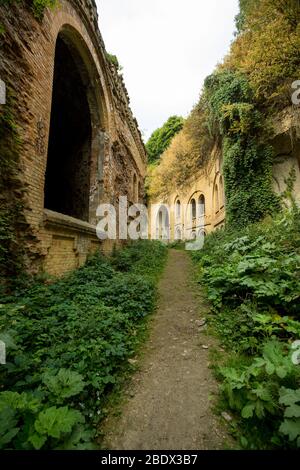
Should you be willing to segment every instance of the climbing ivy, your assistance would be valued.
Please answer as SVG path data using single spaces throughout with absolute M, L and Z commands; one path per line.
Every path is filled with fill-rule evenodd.
M 242 227 L 261 219 L 266 215 L 280 209 L 279 199 L 275 194 L 272 188 L 272 177 L 273 149 L 268 143 L 267 134 L 264 124 L 263 116 L 257 108 L 254 101 L 252 92 L 246 76 L 239 73 L 225 70 L 227 71 L 217 72 L 207 78 L 205 82 L 205 92 L 209 110 L 209 126 L 212 132 L 221 134 L 223 145 L 225 190 L 226 198 L 227 221 L 229 225 Z
M 5 106 L 0 107 L 0 192 L 1 196 L 0 213 L 0 292 L 8 287 L 8 282 L 14 282 L 22 270 L 22 243 L 20 242 L 19 235 L 21 233 L 20 224 L 23 219 L 23 211 L 24 209 L 22 200 L 23 186 L 19 178 L 18 170 L 19 160 L 19 155 L 21 144 L 14 118 L 13 107 L 13 98 L 11 90 L 7 89 L 7 102 Z

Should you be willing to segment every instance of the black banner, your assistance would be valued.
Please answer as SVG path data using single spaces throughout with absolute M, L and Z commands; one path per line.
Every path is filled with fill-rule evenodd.
M 121 467 L 125 469 L 133 469 L 162 466 L 167 467 L 172 467 L 181 466 L 193 468 L 201 468 L 205 469 L 214 465 L 219 466 L 223 468 L 228 465 L 231 469 L 236 467 L 240 469 L 245 466 L 254 465 L 261 468 L 287 468 L 289 463 L 297 462 L 299 454 L 297 452 L 279 451 L 272 452 L 256 451 L 39 451 L 34 452 L 28 451 L 0 451 L 0 469 L 11 468 L 14 464 L 19 465 L 23 468 L 53 468 L 57 466 L 63 465 L 67 468 L 74 464 L 75 468 L 92 469 Z

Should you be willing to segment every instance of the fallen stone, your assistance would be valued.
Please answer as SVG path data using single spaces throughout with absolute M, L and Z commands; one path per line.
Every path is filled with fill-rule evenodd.
M 202 349 L 208 350 L 209 348 L 210 347 L 206 345 L 202 345 Z
M 205 325 L 206 325 L 206 319 L 202 319 L 200 320 L 196 320 L 195 323 L 197 326 L 202 327 Z

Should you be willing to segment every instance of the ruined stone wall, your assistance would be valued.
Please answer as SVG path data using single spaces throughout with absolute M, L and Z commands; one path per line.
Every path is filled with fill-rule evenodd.
M 19 173 L 26 192 L 24 198 L 26 229 L 30 235 L 26 243 L 26 262 L 30 271 L 43 269 L 52 274 L 58 275 L 75 268 L 84 263 L 88 254 L 98 249 L 111 249 L 110 245 L 100 245 L 95 232 L 96 210 L 100 202 L 116 203 L 120 195 L 127 195 L 130 202 L 136 202 L 137 196 L 133 183 L 134 175 L 141 188 L 139 198 L 143 197 L 146 155 L 137 123 L 132 114 L 126 88 L 114 65 L 109 62 L 98 26 L 96 6 L 93 0 L 61 0 L 53 10 L 46 9 L 43 19 L 37 22 L 25 1 L 0 6 L 0 22 L 6 31 L 0 38 L 0 78 L 5 81 L 8 90 L 14 101 L 13 110 L 21 142 Z M 91 117 L 91 143 L 89 167 L 89 212 L 86 220 L 46 209 L 44 202 L 52 103 L 56 45 L 58 36 L 68 46 L 81 76 Z M 58 179 L 61 172 L 57 166 Z
M 156 201 L 151 201 L 150 209 L 153 203 L 157 205 L 156 210 L 162 205 L 166 204 L 170 209 L 169 217 L 170 219 L 170 239 L 175 240 L 179 238 L 177 234 L 181 234 L 180 239 L 188 240 L 200 235 L 204 232 L 206 235 L 224 226 L 225 224 L 225 197 L 222 170 L 222 157 L 221 152 L 216 145 L 205 167 L 188 180 L 183 187 L 176 190 L 164 200 Z M 154 209 L 150 210 L 151 223 L 151 236 L 158 239 L 158 218 Z M 197 206 L 195 218 L 192 215 L 192 210 L 191 201 L 195 200 Z M 200 204 L 205 201 L 205 211 L 204 215 L 201 213 Z M 180 214 L 177 214 L 176 205 L 179 201 L 180 205 Z M 219 195 L 216 197 L 216 190 Z
M 226 219 L 226 206 L 224 182 L 222 166 L 222 150 L 215 147 L 205 167 L 187 181 L 183 187 L 176 190 L 164 200 L 150 202 L 154 204 L 166 204 L 171 208 L 170 215 L 170 240 L 175 240 L 180 232 L 187 240 L 194 234 L 198 235 L 204 230 L 208 234 L 223 227 Z M 287 182 L 292 173 L 294 174 L 293 198 L 300 206 L 300 108 L 294 106 L 285 109 L 276 116 L 271 118 L 269 125 L 273 132 L 269 138 L 274 150 L 273 179 L 273 189 L 278 194 L 284 194 L 287 188 Z M 200 195 L 205 197 L 205 217 L 191 217 L 191 200 L 199 201 Z M 151 236 L 157 238 L 158 230 L 157 225 L 158 221 L 153 219 L 154 211 L 149 211 L 151 216 Z M 179 218 L 176 214 L 176 201 L 181 203 L 182 208 Z

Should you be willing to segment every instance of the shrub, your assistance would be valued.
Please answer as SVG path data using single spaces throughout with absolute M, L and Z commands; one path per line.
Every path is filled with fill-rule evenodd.
M 110 260 L 97 254 L 85 266 L 66 277 L 48 284 L 32 280 L 26 290 L 23 286 L 11 296 L 1 300 L 0 337 L 7 345 L 7 364 L 1 367 L 0 411 L 9 425 L 4 425 L 0 430 L 0 446 L 5 449 L 10 448 L 26 449 L 35 448 L 51 449 L 56 448 L 90 448 L 95 426 L 103 415 L 102 407 L 107 394 L 116 382 L 127 359 L 134 354 L 139 340 L 138 332 L 145 328 L 143 319 L 153 311 L 155 304 L 155 284 L 165 261 L 167 249 L 160 243 L 144 242 L 136 243 L 118 252 Z
M 252 449 L 281 448 L 295 448 L 300 445 L 299 407 L 300 375 L 300 366 L 293 364 L 291 344 L 300 338 L 299 299 L 300 295 L 300 211 L 296 207 L 273 219 L 269 219 L 238 231 L 230 229 L 208 236 L 203 251 L 191 254 L 199 266 L 200 280 L 206 287 L 207 295 L 212 304 L 211 325 L 228 351 L 221 361 L 215 365 L 218 376 L 222 383 L 222 407 L 234 411 L 238 425 L 238 434 L 242 446 Z

